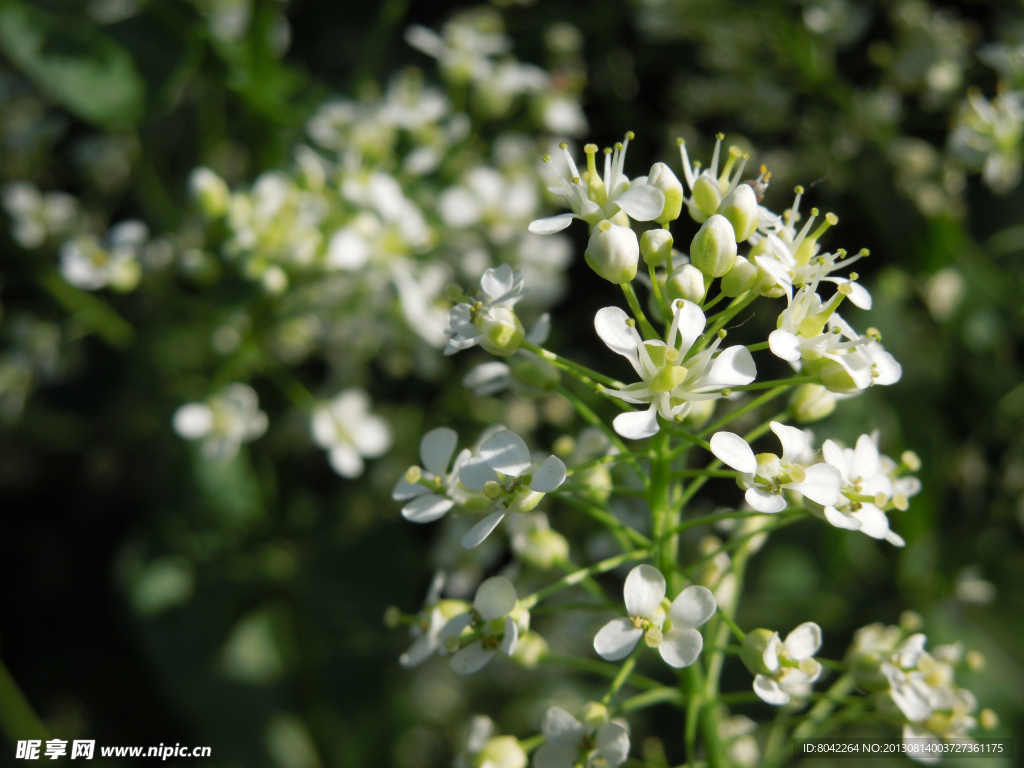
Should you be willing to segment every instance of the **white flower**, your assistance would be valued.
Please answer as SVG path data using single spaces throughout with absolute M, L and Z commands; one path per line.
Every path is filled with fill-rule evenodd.
M 524 281 L 522 273 L 503 263 L 500 267 L 486 270 L 481 278 L 481 289 L 486 299 L 468 303 L 460 303 L 451 309 L 448 316 L 450 338 L 446 342 L 444 354 L 450 355 L 479 344 L 487 351 L 497 355 L 508 355 L 517 350 L 526 333 L 512 307 L 522 298 L 524 291 Z
M 644 564 L 632 569 L 625 582 L 624 597 L 628 618 L 612 619 L 595 636 L 594 647 L 598 654 L 608 661 L 619 660 L 629 655 L 642 636 L 649 647 L 657 647 L 664 661 L 673 667 L 680 668 L 693 664 L 703 648 L 703 639 L 697 628 L 706 622 L 715 612 L 717 604 L 711 591 L 704 586 L 690 586 L 683 590 L 666 610 L 663 604 L 666 592 L 666 580 L 657 568 Z
M 412 261 L 404 259 L 396 259 L 392 264 L 391 273 L 399 298 L 401 308 L 409 328 L 434 348 L 444 347 L 448 337 L 448 313 L 438 304 L 445 286 L 449 281 L 451 272 L 447 265 L 441 263 L 425 264 L 418 271 Z
M 493 15 L 477 13 L 456 18 L 444 25 L 441 35 L 421 25 L 412 25 L 406 29 L 405 40 L 409 45 L 438 60 L 441 70 L 445 77 L 459 83 L 480 81 L 490 76 L 494 66 L 491 57 L 508 52 L 512 46 L 512 41 L 503 32 L 500 25 L 500 19 Z
M 825 506 L 824 514 L 829 523 L 837 527 L 852 530 L 858 530 L 875 539 L 883 539 L 896 546 L 904 546 L 904 540 L 890 529 L 884 508 L 897 493 L 893 479 L 883 468 L 882 457 L 878 451 L 875 439 L 865 433 L 859 437 L 855 449 L 844 449 L 831 440 L 826 440 L 822 447 L 822 455 L 826 462 L 838 469 L 842 478 L 841 496 L 837 504 Z
M 450 618 L 469 609 L 468 604 L 458 600 L 442 600 L 442 592 L 446 579 L 444 571 L 438 570 L 434 575 L 425 599 L 423 608 L 417 616 L 417 622 L 410 627 L 410 632 L 414 638 L 414 642 L 399 658 L 399 663 L 407 669 L 420 665 L 436 652 L 440 644 L 440 633 Z
M 2 193 L 3 206 L 12 219 L 12 236 L 23 248 L 34 249 L 42 245 L 49 236 L 61 234 L 68 231 L 73 225 L 78 215 L 78 201 L 69 194 L 57 191 L 41 193 L 35 185 L 24 181 L 17 181 L 4 186 Z
M 529 225 L 529 231 L 541 235 L 553 234 L 567 228 L 573 219 L 582 219 L 592 227 L 602 220 L 611 220 L 614 224 L 628 225 L 628 217 L 641 221 L 650 221 L 661 215 L 665 205 L 665 194 L 657 187 L 646 184 L 646 178 L 635 180 L 632 187 L 629 179 L 623 172 L 626 150 L 633 133 L 627 133 L 624 142 L 616 145 L 614 151 L 606 149 L 603 179 L 597 170 L 595 156 L 598 150 L 596 145 L 586 144 L 587 170 L 584 178 L 579 172 L 566 144 L 561 145 L 569 174 L 568 180 L 560 171 L 555 171 L 559 185 L 551 190 L 562 196 L 573 212 L 536 220 Z
M 518 739 L 512 736 L 496 736 L 493 721 L 485 715 L 477 715 L 471 719 L 464 753 L 457 756 L 453 764 L 454 768 L 527 768 L 528 758 Z
M 592 717 L 586 717 L 586 726 L 562 708 L 550 706 L 544 713 L 541 729 L 546 743 L 538 749 L 533 759 L 534 768 L 573 768 L 581 763 L 587 767 L 606 764 L 612 768 L 617 768 L 627 760 L 630 747 L 629 732 L 624 720 L 617 719 L 609 722 L 606 708 L 599 704 L 591 704 L 585 710 Z M 595 709 L 600 713 L 594 715 Z M 599 759 L 604 762 L 595 763 Z
M 536 464 L 531 461 L 530 452 L 522 438 L 510 430 L 502 429 L 485 440 L 480 447 L 480 457 L 469 459 L 463 463 L 459 471 L 459 480 L 470 491 L 483 491 L 495 502 L 492 506 L 495 510 L 471 529 L 462 540 L 462 546 L 469 550 L 482 543 L 509 512 L 529 512 L 535 508 L 546 493 L 556 490 L 565 481 L 567 470 L 562 460 L 553 455 Z
M 182 437 L 189 440 L 203 440 L 202 451 L 209 458 L 221 461 L 227 461 L 234 457 L 242 443 L 253 441 L 261 436 L 266 431 L 268 424 L 267 415 L 258 408 L 258 395 L 249 385 L 233 383 L 227 385 L 205 403 L 189 403 L 179 408 L 174 415 L 173 424 L 175 431 Z
M 789 633 L 784 641 L 780 640 L 778 633 L 771 633 L 762 655 L 762 661 L 769 674 L 758 673 L 753 683 L 754 692 L 765 702 L 778 706 L 790 703 L 791 696 L 802 697 L 810 693 L 810 685 L 817 680 L 821 672 L 821 665 L 813 657 L 821 647 L 822 635 L 820 627 L 812 622 L 805 622 Z
M 809 450 L 810 436 L 802 430 L 772 421 L 770 427 L 782 443 L 782 457 L 769 453 L 755 455 L 748 443 L 741 436 L 728 432 L 717 432 L 712 437 L 710 443 L 712 453 L 725 464 L 741 473 L 739 484 L 746 489 L 745 499 L 752 508 L 760 512 L 777 514 L 788 506 L 782 495 L 783 490 L 799 492 L 814 502 L 823 505 L 835 505 L 840 497 L 841 476 L 838 469 L 826 463 L 817 463 L 805 466 L 811 455 Z
M 332 400 L 319 406 L 311 418 L 311 432 L 314 442 L 319 446 L 329 451 L 329 462 L 336 473 L 347 478 L 355 478 L 362 474 L 364 467 L 363 458 L 375 458 L 381 456 L 391 447 L 392 437 L 390 428 L 383 418 L 370 413 L 372 402 L 368 394 L 362 389 L 351 388 L 341 392 Z
M 455 652 L 450 663 L 453 670 L 460 674 L 472 674 L 483 668 L 494 656 L 499 649 L 506 655 L 511 656 L 514 652 L 520 635 L 529 628 L 529 613 L 519 605 L 516 591 L 510 580 L 502 576 L 494 576 L 480 583 L 473 604 L 473 610 L 457 615 L 450 619 L 440 633 L 439 640 L 442 653 Z M 460 648 L 460 635 L 477 632 L 480 636 Z
M 648 411 L 619 414 L 612 423 L 617 433 L 629 439 L 643 439 L 659 432 L 657 415 L 669 421 L 683 417 L 690 412 L 693 402 L 720 398 L 723 388 L 751 383 L 756 378 L 756 367 L 747 347 L 736 345 L 717 353 L 724 334 L 719 335 L 708 348 L 687 359 L 687 355 L 704 329 L 706 321 L 702 310 L 691 302 L 677 299 L 672 304 L 673 317 L 667 343 L 657 340 L 643 341 L 625 312 L 617 307 L 609 307 L 599 310 L 595 317 L 595 330 L 610 349 L 626 358 L 643 381 L 618 390 L 606 389 L 605 393 L 631 403 L 651 405 Z
M 120 291 L 129 291 L 135 288 L 141 276 L 141 269 L 138 259 L 142 249 L 148 239 L 148 228 L 141 221 L 128 220 L 111 227 L 102 244 L 89 234 L 65 242 L 60 249 L 60 271 L 63 278 L 72 285 L 85 290 L 97 290 L 108 286 Z
M 442 517 L 456 504 L 467 500 L 469 494 L 459 487 L 459 471 L 473 453 L 465 448 L 459 453 L 449 473 L 449 466 L 458 441 L 458 434 L 448 427 L 438 427 L 426 433 L 420 442 L 420 455 L 424 471 L 414 472 L 418 477 L 415 482 L 410 482 L 409 472 L 395 484 L 391 497 L 397 501 L 409 501 L 402 509 L 402 516 L 411 522 L 426 523 L 434 521 Z
M 984 182 L 997 193 L 1006 194 L 1016 186 L 1021 177 L 1021 146 L 1024 139 L 1024 90 L 1000 92 L 991 102 L 977 89 L 969 89 L 957 119 L 956 127 L 950 136 L 950 150 L 973 167 L 982 169 Z

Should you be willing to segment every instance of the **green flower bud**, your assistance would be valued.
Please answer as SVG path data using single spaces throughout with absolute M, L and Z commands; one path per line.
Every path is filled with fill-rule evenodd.
M 536 633 L 529 631 L 520 635 L 512 660 L 529 669 L 535 669 L 549 649 L 547 644 L 543 637 Z
M 480 344 L 488 352 L 497 356 L 509 356 L 518 350 L 525 336 L 524 328 L 513 310 L 509 308 L 498 306 L 480 314 L 475 322 L 484 337 Z
M 639 245 L 636 235 L 631 228 L 614 224 L 610 221 L 604 220 L 597 224 L 592 233 L 585 254 L 586 261 L 599 276 L 615 284 L 629 283 L 635 276 L 639 259 Z
M 520 487 L 513 498 L 509 507 L 509 511 L 522 512 L 529 512 L 535 509 L 543 498 L 545 494 L 540 492 L 532 491 L 524 487 Z
M 656 228 L 648 230 L 641 235 L 640 242 L 640 250 L 646 264 L 656 267 L 661 266 L 671 254 L 673 245 L 673 238 L 668 230 Z
M 701 222 L 716 213 L 722 200 L 722 192 L 717 180 L 708 171 L 704 171 L 695 181 L 692 194 L 692 204 L 689 209 L 691 215 L 696 221 Z
M 567 561 L 569 554 L 569 544 L 563 535 L 547 527 L 537 527 L 527 533 L 522 542 L 516 543 L 515 550 L 519 557 L 538 568 L 546 570 L 552 568 L 555 564 Z
M 647 179 L 647 184 L 661 190 L 665 197 L 665 205 L 661 214 L 654 220 L 658 223 L 664 224 L 678 218 L 680 214 L 684 197 L 684 191 L 682 185 L 674 173 L 665 163 L 657 162 L 652 167 Z
M 585 486 L 583 493 L 589 498 L 599 503 L 605 503 L 609 498 L 613 484 L 611 474 L 606 466 L 597 466 L 574 477 Z
M 737 245 L 734 230 L 729 221 L 723 216 L 716 214 L 707 219 L 693 239 L 690 252 L 691 263 L 708 277 L 721 277 L 729 272 L 735 262 L 737 254 Z
M 528 386 L 543 390 L 547 390 L 557 385 L 560 380 L 559 370 L 546 361 L 534 355 L 525 355 L 523 356 L 515 356 L 508 361 L 514 376 L 520 381 Z
M 755 192 L 749 185 L 740 184 L 720 204 L 717 213 L 724 216 L 733 226 L 737 242 L 745 242 L 756 230 L 759 217 L 759 210 Z
M 189 182 L 191 192 L 198 202 L 205 216 L 210 219 L 218 219 L 227 213 L 230 202 L 230 191 L 223 179 L 210 169 L 203 167 L 199 167 L 192 172 Z
M 835 410 L 836 400 L 834 396 L 825 386 L 818 384 L 803 384 L 796 389 L 790 401 L 790 407 L 797 421 L 802 424 L 810 423 L 827 417 Z
M 703 302 L 706 292 L 705 277 L 704 273 L 692 264 L 686 264 L 678 268 L 666 282 L 666 291 L 670 302 L 680 298 L 699 305 Z
M 526 768 L 528 761 L 528 757 L 516 737 L 512 736 L 499 736 L 488 739 L 479 753 L 475 754 L 474 761 L 475 766 L 496 766 L 500 768 Z
M 610 720 L 609 712 L 606 706 L 598 702 L 590 701 L 578 713 L 577 718 L 583 725 L 587 733 L 592 733 L 603 725 L 607 724 Z
M 686 428 L 693 430 L 698 430 L 704 426 L 710 419 L 714 413 L 717 403 L 717 399 L 707 399 L 709 400 L 692 401 L 690 410 L 684 418 L 683 423 Z
M 764 663 L 764 652 L 777 633 L 768 629 L 761 628 L 748 632 L 741 646 L 740 657 L 752 674 L 774 675 L 775 671 L 769 669 Z
M 817 371 L 822 383 L 830 392 L 842 394 L 853 394 L 859 391 L 857 383 L 849 371 L 838 362 L 829 358 L 821 358 L 818 362 Z
M 887 659 L 877 652 L 865 652 L 853 655 L 848 659 L 849 669 L 860 687 L 868 691 L 878 691 L 887 689 L 889 685 L 887 678 L 881 671 L 881 663 Z
M 729 272 L 723 276 L 720 285 L 722 293 L 731 299 L 739 296 L 754 287 L 758 277 L 758 267 L 742 256 L 738 256 Z

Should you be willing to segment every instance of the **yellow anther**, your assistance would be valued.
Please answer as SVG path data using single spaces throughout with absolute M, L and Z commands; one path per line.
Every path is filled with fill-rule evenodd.
M 909 471 L 914 472 L 918 471 L 921 467 L 921 460 L 915 452 L 908 450 L 901 455 L 901 462 L 906 466 Z
M 542 158 L 544 162 L 551 162 L 552 157 L 548 154 L 544 154 Z
M 568 149 L 568 145 L 567 142 L 563 142 L 559 144 L 559 147 L 564 150 Z
M 900 511 L 906 511 L 909 507 L 909 501 L 905 494 L 897 494 L 892 501 L 895 508 Z
M 723 133 L 717 133 L 716 136 L 717 140 L 721 141 L 725 139 L 725 134 Z
M 598 147 L 594 144 L 586 144 L 583 151 L 587 154 L 594 154 L 598 151 Z
M 635 136 L 634 132 L 630 131 L 627 131 L 625 135 L 626 139 L 628 140 L 632 140 L 636 137 Z
M 803 186 L 797 185 L 794 189 L 795 194 L 799 194 L 800 195 L 804 194 L 805 190 L 804 190 Z
M 676 139 L 677 146 L 681 146 L 685 145 L 685 142 L 683 138 L 680 137 Z

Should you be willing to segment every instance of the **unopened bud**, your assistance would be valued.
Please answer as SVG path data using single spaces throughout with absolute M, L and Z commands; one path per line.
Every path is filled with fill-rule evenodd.
M 663 264 L 672 252 L 673 238 L 669 231 L 661 228 L 649 229 L 640 236 L 640 251 L 646 264 L 657 267 Z
M 685 416 L 682 423 L 688 428 L 694 430 L 698 430 L 704 426 L 710 419 L 714 413 L 717 403 L 717 399 L 706 399 L 708 400 L 691 401 L 691 406 L 689 411 Z
M 880 491 L 875 494 L 874 501 L 875 506 L 880 507 L 884 507 L 888 500 L 888 496 L 884 492 Z
M 657 162 L 652 167 L 647 179 L 647 184 L 658 189 L 665 195 L 665 205 L 660 215 L 654 219 L 657 223 L 664 224 L 677 219 L 680 215 L 684 197 L 684 191 L 682 185 L 672 170 L 665 163 Z
M 488 352 L 497 356 L 509 356 L 518 350 L 525 336 L 525 331 L 520 321 L 515 313 L 511 308 L 498 306 L 478 315 L 475 324 L 482 334 L 481 347 Z
M 797 422 L 803 424 L 814 422 L 827 417 L 835 410 L 836 402 L 835 396 L 825 386 L 818 384 L 805 384 L 799 386 L 795 391 L 790 401 L 790 408 Z
M 735 298 L 753 288 L 758 276 L 758 268 L 744 257 L 737 256 L 731 269 L 721 279 L 720 288 L 723 294 L 730 298 Z
M 792 482 L 801 483 L 806 480 L 806 471 L 802 466 L 795 464 L 789 468 L 789 475 Z
M 770 670 L 764 662 L 764 652 L 777 634 L 768 629 L 760 628 L 747 633 L 740 650 L 740 658 L 750 671 L 754 674 L 773 675 L 777 670 Z
M 527 631 L 520 636 L 512 657 L 513 661 L 529 669 L 535 669 L 549 649 L 548 645 L 542 636 L 532 631 Z M 518 763 L 515 765 L 525 765 L 525 763 Z
M 480 751 L 474 757 L 476 764 L 490 766 L 527 766 L 528 756 L 517 738 L 511 735 L 493 737 L 487 740 Z
M 585 254 L 585 259 L 598 275 L 614 284 L 624 284 L 629 282 L 635 277 L 639 258 L 639 245 L 636 235 L 631 228 L 614 224 L 610 221 L 604 219 L 594 227 Z
M 404 475 L 405 481 L 410 484 L 414 484 L 418 483 L 422 476 L 422 471 L 420 467 L 416 465 L 408 467 Z
M 915 633 L 920 631 L 924 625 L 924 621 L 920 614 L 914 611 L 907 610 L 901 613 L 899 620 L 899 625 L 902 630 L 907 633 Z
M 965 661 L 969 669 L 973 671 L 979 671 L 984 669 L 986 665 L 986 660 L 983 654 L 976 650 L 971 650 L 966 653 L 965 657 Z
M 921 469 L 921 460 L 915 452 L 908 450 L 901 453 L 901 461 L 910 472 L 915 472 Z
M 569 456 L 575 451 L 576 443 L 575 439 L 569 435 L 563 435 L 556 439 L 553 445 L 553 454 L 560 456 Z
M 900 511 L 906 511 L 909 507 L 909 500 L 905 494 L 896 494 L 893 498 L 893 506 Z
M 390 606 L 385 610 L 384 617 L 384 623 L 387 628 L 393 629 L 399 626 L 401 619 L 401 610 L 396 606 Z
M 483 490 L 484 495 L 493 500 L 498 498 L 500 494 L 501 488 L 498 482 L 494 480 L 490 480 L 485 483 Z
M 737 254 L 737 245 L 734 231 L 730 222 L 723 216 L 715 214 L 706 221 L 692 240 L 690 254 L 692 264 L 709 277 L 721 277 L 730 271 L 735 262 Z
M 610 716 L 606 706 L 598 702 L 591 701 L 584 705 L 577 715 L 577 719 L 583 724 L 586 731 L 591 733 L 601 726 L 609 722 Z
M 722 199 L 721 189 L 717 180 L 711 175 L 710 171 L 703 171 L 695 181 L 691 196 L 692 204 L 689 209 L 692 218 L 699 222 L 703 222 L 717 211 Z
M 662 643 L 663 639 L 662 631 L 656 627 L 651 627 L 646 632 L 644 636 L 645 643 L 648 647 L 655 648 L 659 647 Z
M 230 203 L 230 191 L 225 181 L 213 171 L 204 167 L 199 167 L 192 172 L 189 182 L 190 190 L 202 209 L 205 216 L 211 219 L 219 218 L 227 213 Z
M 720 204 L 717 213 L 724 216 L 733 226 L 737 242 L 745 242 L 756 230 L 759 218 L 759 209 L 756 194 L 750 186 L 741 183 Z
M 989 730 L 995 730 L 999 725 L 1000 720 L 998 716 L 991 708 L 984 708 L 979 714 L 979 722 L 984 729 Z
M 446 286 L 445 291 L 445 295 L 448 300 L 454 303 L 459 303 L 467 301 L 465 294 L 462 287 L 454 282 Z
M 678 268 L 666 281 L 666 290 L 670 302 L 680 298 L 700 305 L 703 301 L 706 294 L 705 278 L 704 273 L 692 264 L 685 264 Z

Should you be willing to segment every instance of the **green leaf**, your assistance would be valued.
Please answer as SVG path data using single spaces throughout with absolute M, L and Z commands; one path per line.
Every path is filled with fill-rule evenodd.
M 134 125 L 142 117 L 145 101 L 145 86 L 127 52 L 85 21 L 75 23 L 27 6 L 16 0 L 1 0 L 0 5 L 0 48 L 50 97 L 81 118 L 109 128 L 122 128 Z

